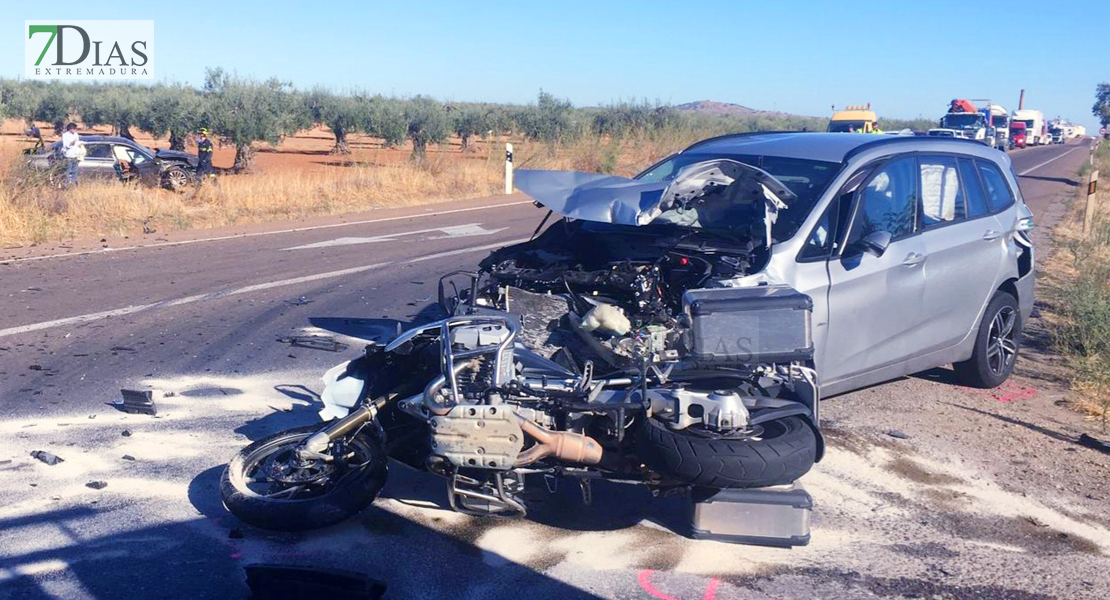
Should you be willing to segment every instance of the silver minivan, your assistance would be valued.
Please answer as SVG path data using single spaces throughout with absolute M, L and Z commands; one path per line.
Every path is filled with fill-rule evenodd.
M 979 388 L 1001 385 L 1013 369 L 1022 324 L 1033 311 L 1034 249 L 1027 232 L 1033 227 L 1032 215 L 1022 199 L 1008 155 L 980 144 L 954 139 L 809 133 L 785 133 L 726 136 L 701 142 L 656 164 L 636 178 L 640 180 L 666 180 L 686 165 L 721 157 L 755 164 L 803 198 L 812 198 L 806 214 L 793 216 L 798 223 L 776 239 L 765 268 L 752 277 L 789 286 L 812 297 L 815 360 L 824 395 L 840 393 L 951 363 L 962 382 Z M 798 174 L 805 171 L 829 174 L 825 180 Z

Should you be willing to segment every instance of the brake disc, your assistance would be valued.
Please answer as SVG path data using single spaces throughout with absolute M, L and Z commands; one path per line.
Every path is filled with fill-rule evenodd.
M 301 485 L 315 482 L 328 478 L 334 471 L 334 466 L 319 460 L 302 460 L 293 453 L 289 453 L 293 455 L 287 460 L 277 460 L 271 456 L 261 470 L 273 481 L 285 484 L 297 484 Z

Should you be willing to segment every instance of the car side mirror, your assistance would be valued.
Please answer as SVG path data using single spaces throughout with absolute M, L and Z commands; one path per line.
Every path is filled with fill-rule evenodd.
M 860 248 L 866 253 L 879 257 L 883 255 L 891 243 L 892 237 L 890 233 L 886 231 L 876 231 L 869 234 L 859 242 Z

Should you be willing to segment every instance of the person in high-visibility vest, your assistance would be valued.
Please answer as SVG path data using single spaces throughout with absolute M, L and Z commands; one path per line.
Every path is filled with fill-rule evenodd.
M 210 131 L 206 128 L 200 128 L 196 138 L 198 150 L 198 164 L 196 170 L 197 183 L 198 187 L 206 178 L 215 178 L 212 165 L 212 160 L 213 146 L 211 141 L 208 137 Z
M 882 134 L 884 133 L 878 125 L 879 124 L 875 123 L 870 133 L 877 134 Z

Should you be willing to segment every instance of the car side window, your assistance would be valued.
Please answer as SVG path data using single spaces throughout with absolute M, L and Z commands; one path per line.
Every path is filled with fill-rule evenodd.
M 921 225 L 926 229 L 940 225 L 965 220 L 964 196 L 961 191 L 956 159 L 948 156 L 923 156 L 919 158 L 921 209 Z
M 976 161 L 985 188 L 988 207 L 992 213 L 1002 210 L 1012 204 L 1015 198 L 1003 174 L 994 164 L 984 161 Z
M 912 235 L 916 229 L 917 215 L 917 188 L 918 178 L 917 161 L 913 156 L 896 159 L 885 165 L 872 175 L 860 190 L 857 211 L 847 243 L 851 245 L 861 240 L 872 233 L 880 231 L 888 232 L 893 240 Z
M 958 158 L 961 182 L 966 201 L 968 219 L 975 219 L 986 215 L 989 211 L 986 199 L 978 172 L 972 160 L 967 158 Z
M 111 148 L 108 144 L 97 144 L 87 144 L 86 151 L 86 158 L 104 159 L 112 157 Z
M 147 162 L 146 157 L 141 153 L 127 146 L 117 146 L 117 148 L 122 150 L 128 158 L 132 165 L 138 165 Z

